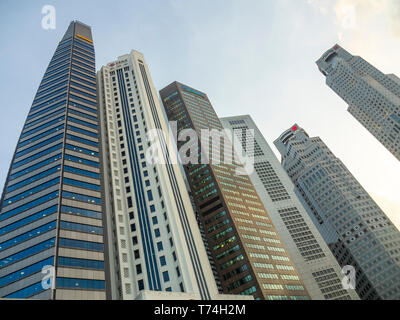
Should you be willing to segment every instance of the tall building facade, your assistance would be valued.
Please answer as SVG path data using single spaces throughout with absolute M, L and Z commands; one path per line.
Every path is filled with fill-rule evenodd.
M 249 176 L 269 215 L 288 251 L 310 295 L 313 300 L 336 299 L 360 299 L 353 289 L 345 289 L 341 283 L 344 276 L 337 261 L 328 247 L 295 193 L 293 184 L 260 131 L 251 117 L 246 115 L 232 117 L 220 118 L 222 125 L 226 128 L 233 131 L 242 145 L 243 151 L 252 153 L 254 157 L 254 169 Z M 254 130 L 254 136 L 249 139 L 244 139 L 245 130 Z
M 384 145 L 396 158 L 400 160 L 400 79 L 394 74 L 384 74 L 359 56 L 354 56 L 336 44 L 332 49 L 328 50 L 317 62 L 319 69 L 326 77 L 326 83 L 335 92 L 349 105 L 348 110 L 360 123 Z
M 356 272 L 356 289 L 361 299 L 400 299 L 400 234 L 398 230 L 344 165 L 329 149 L 319 137 L 311 137 L 297 124 L 283 133 L 274 143 L 282 156 L 282 165 L 297 188 L 298 193 L 327 243 L 341 266 L 352 265 Z
M 234 299 L 239 297 L 219 295 L 212 271 L 196 220 L 182 172 L 178 163 L 171 161 L 176 150 L 170 147 L 163 133 L 168 132 L 168 125 L 151 78 L 149 70 L 143 55 L 135 50 L 100 68 L 97 75 L 101 116 L 105 195 L 111 277 L 111 294 L 113 299 L 193 299 Z M 152 161 L 157 157 L 163 161 Z M 157 156 L 152 150 L 159 150 Z
M 231 293 L 243 295 L 252 295 L 257 299 L 309 299 L 309 295 L 288 253 L 249 178 L 243 171 L 241 165 L 226 158 L 218 164 L 219 155 L 225 154 L 224 149 L 231 150 L 229 139 L 225 139 L 224 143 L 216 152 L 208 153 L 209 149 L 216 145 L 218 141 L 198 142 L 194 139 L 201 140 L 202 130 L 215 130 L 221 133 L 223 128 L 206 94 L 175 81 L 159 92 L 169 121 L 172 128 L 176 127 L 176 137 L 193 137 L 192 141 L 176 139 L 180 157 L 187 155 L 185 147 L 191 149 L 190 156 L 193 161 L 183 165 L 204 234 L 224 293 Z M 211 160 L 197 163 L 200 159 Z
M 6 181 L 1 201 L 0 218 L 0 298 L 69 299 L 106 299 L 105 241 L 102 214 L 102 194 L 100 170 L 100 142 L 96 91 L 95 58 L 91 29 L 82 23 L 74 21 L 70 25 L 55 52 L 43 77 L 26 120 L 15 151 Z M 51 283 L 47 276 L 55 275 L 54 287 L 48 288 Z M 46 267 L 47 273 L 42 273 L 42 268 Z

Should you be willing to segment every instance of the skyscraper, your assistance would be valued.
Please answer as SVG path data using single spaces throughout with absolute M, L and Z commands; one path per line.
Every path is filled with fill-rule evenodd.
M 319 137 L 311 137 L 297 124 L 283 133 L 274 143 L 282 156 L 282 165 L 297 188 L 298 194 L 302 199 L 310 215 L 341 266 L 352 265 L 356 271 L 356 291 L 362 299 L 400 299 L 400 233 L 345 166 L 329 149 Z
M 400 160 L 400 80 L 396 75 L 392 74 L 386 75 L 360 57 L 354 56 L 336 44 L 332 49 L 328 50 L 317 62 L 319 69 L 326 77 L 326 83 L 330 87 L 349 105 L 348 110 L 360 123 L 384 145 L 396 158 Z
M 188 150 L 193 161 L 183 164 L 199 217 L 224 293 L 232 293 L 246 295 L 253 295 L 257 299 L 308 299 L 309 295 L 291 259 L 247 174 L 238 174 L 237 169 L 243 169 L 242 165 L 225 157 L 223 161 L 218 163 L 219 155 L 225 154 L 224 150 L 233 151 L 228 140 L 224 138 L 224 144 L 214 152 L 208 153 L 210 147 L 218 145 L 218 141 L 201 140 L 197 145 L 195 137 L 198 141 L 203 133 L 213 129 L 220 134 L 223 128 L 206 94 L 178 82 L 174 82 L 160 91 L 161 99 L 172 128 L 176 126 L 178 136 L 177 145 L 181 157 L 185 156 Z M 210 155 L 211 162 L 207 161 L 206 153 Z M 195 139 L 187 141 L 187 136 Z M 200 159 L 206 160 L 196 163 Z
M 249 176 L 269 215 L 288 251 L 312 299 L 359 299 L 354 290 L 347 290 L 343 288 L 342 283 L 343 274 L 339 265 L 295 193 L 293 184 L 263 136 L 249 115 L 219 118 L 224 127 L 234 131 L 242 145 L 243 150 L 247 152 L 253 152 L 254 160 L 254 170 Z M 243 138 L 245 130 L 254 130 L 254 136 L 247 141 Z M 252 144 L 250 149 L 248 143 Z
M 42 79 L 25 123 L 13 157 L 1 200 L 0 223 L 0 297 L 7 298 L 64 299 L 106 299 L 106 281 L 102 211 L 99 137 L 95 69 L 95 57 L 91 29 L 82 23 L 74 21 L 70 25 L 55 52 Z M 56 276 L 54 291 L 47 288 L 51 284 L 47 276 Z M 46 265 L 47 274 L 41 272 Z
M 110 260 L 112 298 L 117 299 L 234 299 L 239 297 L 219 295 L 186 187 L 183 175 L 178 163 L 171 162 L 175 149 L 170 148 L 163 133 L 168 132 L 168 125 L 153 85 L 148 67 L 142 54 L 135 50 L 100 68 L 97 77 L 98 81 L 103 153 L 105 198 L 109 243 L 108 248 Z M 158 155 L 151 153 L 155 146 L 158 151 Z M 157 157 L 163 161 L 152 162 Z

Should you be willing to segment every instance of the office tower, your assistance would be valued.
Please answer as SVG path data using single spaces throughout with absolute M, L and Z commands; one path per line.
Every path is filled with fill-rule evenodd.
M 282 156 L 282 165 L 295 185 L 299 195 L 308 209 L 310 214 L 341 266 L 352 265 L 356 271 L 356 290 L 361 299 L 400 299 L 400 233 L 340 160 L 334 155 L 319 137 L 311 137 L 297 124 L 283 133 L 274 143 Z
M 203 133 L 213 129 L 222 134 L 223 128 L 206 94 L 177 82 L 173 82 L 159 92 L 174 135 L 174 126 L 177 130 L 177 137 L 191 137 L 195 140 L 176 139 L 181 160 L 191 148 L 189 156 L 193 161 L 187 163 L 183 160 L 184 169 L 190 186 L 200 221 L 206 236 L 208 246 L 224 292 L 245 295 L 252 295 L 257 299 L 308 299 L 309 296 L 287 251 L 280 239 L 272 222 L 247 175 L 243 174 L 243 167 L 236 161 L 229 161 L 229 156 L 223 158 L 223 162 L 218 163 L 218 156 L 226 153 L 232 157 L 232 147 L 228 139 L 224 139 L 224 144 L 214 152 L 210 153 L 211 162 L 203 161 L 196 163 L 198 159 L 207 160 L 208 149 L 217 145 L 218 141 L 211 139 L 197 142 Z
M 6 181 L 1 201 L 0 226 L 0 298 L 69 299 L 106 299 L 106 276 L 104 260 L 104 247 L 100 167 L 98 118 L 95 70 L 95 56 L 90 27 L 76 21 L 71 23 L 55 52 L 42 79 L 28 115 L 15 151 Z M 53 274 L 50 268 L 46 274 L 41 272 L 44 266 L 51 266 L 55 268 L 55 290 L 47 289 L 51 282 L 46 276 Z
M 354 56 L 336 44 L 332 49 L 328 50 L 317 62 L 319 69 L 326 77 L 326 83 L 330 87 L 349 105 L 348 110 L 360 123 L 384 145 L 396 158 L 400 160 L 400 79 L 394 74 L 384 74 L 359 56 Z
M 105 196 L 109 244 L 108 248 L 110 260 L 111 294 L 113 299 L 236 299 L 239 297 L 219 295 L 186 187 L 182 172 L 178 163 L 171 161 L 175 150 L 170 148 L 163 133 L 168 132 L 168 126 L 143 55 L 135 50 L 102 67 L 97 76 L 99 92 L 99 105 L 101 112 L 101 122 Z M 156 146 L 159 155 L 151 154 Z M 164 161 L 151 161 L 157 156 Z M 159 130 L 154 136 L 149 134 L 155 130 Z
M 267 211 L 290 255 L 301 277 L 310 296 L 313 300 L 334 299 L 360 299 L 354 290 L 345 290 L 342 285 L 343 274 L 339 265 L 295 193 L 293 184 L 265 139 L 251 117 L 246 115 L 220 118 L 222 125 L 233 132 L 242 145 L 243 151 L 252 153 L 254 157 L 254 169 L 249 176 Z M 247 141 L 243 138 L 246 130 L 254 130 L 254 136 Z

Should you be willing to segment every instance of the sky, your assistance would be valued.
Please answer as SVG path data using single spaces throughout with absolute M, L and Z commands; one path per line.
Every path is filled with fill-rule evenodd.
M 277 155 L 273 142 L 281 133 L 296 123 L 305 129 L 310 136 L 320 136 L 330 149 L 348 168 L 393 222 L 400 228 L 400 162 L 348 113 L 346 103 L 328 87 L 315 62 L 323 53 L 337 43 L 353 54 L 361 56 L 383 72 L 400 75 L 400 0 L 145 0 L 28 1 L 24 0 L 2 1 L 0 3 L 0 91 L 2 112 L 0 118 L 0 188 L 3 186 L 17 141 L 40 81 L 58 43 L 72 20 L 79 20 L 92 27 L 96 56 L 97 69 L 134 49 L 143 53 L 149 66 L 154 85 L 158 91 L 175 80 L 207 93 L 219 117 L 250 114 Z M 42 28 L 42 7 L 52 4 L 56 10 L 56 28 L 46 30 Z

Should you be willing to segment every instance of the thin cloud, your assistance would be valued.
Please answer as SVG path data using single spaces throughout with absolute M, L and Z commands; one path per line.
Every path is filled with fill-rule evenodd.
M 347 33 L 356 30 L 362 31 L 365 33 L 374 32 L 374 30 L 387 29 L 396 37 L 400 37 L 400 0 L 312 0 L 307 0 L 308 4 L 325 15 L 334 14 L 336 25 L 337 25 L 339 38 L 345 38 Z

